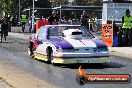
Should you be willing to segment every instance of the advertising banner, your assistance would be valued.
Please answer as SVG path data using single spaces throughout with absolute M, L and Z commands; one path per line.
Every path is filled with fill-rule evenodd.
M 108 46 L 113 46 L 113 25 L 111 24 L 103 24 L 102 27 L 102 41 Z

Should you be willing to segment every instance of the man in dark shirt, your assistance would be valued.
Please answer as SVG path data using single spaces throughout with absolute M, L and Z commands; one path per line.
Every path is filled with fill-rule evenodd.
M 1 29 L 1 41 L 2 43 L 3 34 L 4 36 L 5 39 L 4 39 L 6 42 L 6 37 L 8 34 L 8 22 L 7 15 L 6 15 L 2 18 Z
M 59 23 L 59 19 L 55 10 L 54 11 L 53 9 L 52 14 L 49 18 L 48 21 L 50 25 L 54 25 Z
M 87 15 L 85 11 L 84 10 L 81 16 L 81 25 L 89 29 L 88 26 L 88 21 L 89 17 Z

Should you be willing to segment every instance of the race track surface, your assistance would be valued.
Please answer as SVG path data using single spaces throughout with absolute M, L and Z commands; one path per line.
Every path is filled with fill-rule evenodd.
M 27 72 L 25 73 L 33 75 L 36 78 L 44 81 L 57 88 L 132 88 L 132 82 L 129 84 L 86 84 L 82 86 L 78 85 L 76 81 L 76 78 L 77 70 L 80 65 L 81 64 L 73 65 L 68 65 L 54 66 L 51 64 L 33 59 L 29 56 L 28 55 L 27 50 L 28 44 L 28 40 L 24 39 L 17 38 L 12 36 L 8 36 L 8 41 L 4 43 L 0 43 L 0 62 L 2 63 L 10 65 L 8 66 L 13 66 L 21 70 Z M 125 58 L 114 56 L 112 56 L 111 63 L 103 64 L 104 65 L 96 64 L 86 64 L 82 65 L 82 68 L 86 70 L 88 74 L 128 74 L 132 75 L 132 59 Z M 43 86 L 42 88 L 48 88 Z M 40 88 L 39 85 L 38 88 Z

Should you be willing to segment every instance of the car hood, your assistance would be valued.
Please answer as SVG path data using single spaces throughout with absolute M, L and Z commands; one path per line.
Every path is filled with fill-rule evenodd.
M 53 44 L 56 48 L 60 48 L 58 47 L 63 48 L 71 48 L 69 49 L 78 48 L 82 48 L 95 47 L 106 47 L 106 46 L 102 41 L 95 39 L 87 39 L 89 38 L 81 39 L 77 39 L 63 38 L 52 38 L 54 39 L 50 39 L 49 42 Z
M 71 44 L 62 38 L 51 38 L 53 39 L 49 39 L 48 42 L 52 43 L 56 48 L 62 48 L 73 49 L 75 48 L 71 45 L 73 44 Z

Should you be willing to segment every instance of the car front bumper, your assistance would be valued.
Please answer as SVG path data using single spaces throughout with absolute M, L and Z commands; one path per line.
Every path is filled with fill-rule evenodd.
M 99 58 L 67 58 L 69 59 L 63 58 L 54 58 L 52 61 L 52 63 L 57 63 L 64 64 L 68 64 L 81 63 L 105 63 L 110 62 L 110 57 L 103 57 Z
M 110 57 L 111 58 L 109 55 L 109 52 L 102 52 L 100 53 L 59 53 L 53 54 L 53 58 L 52 63 L 57 63 L 66 64 L 81 63 L 106 63 L 111 61 Z

